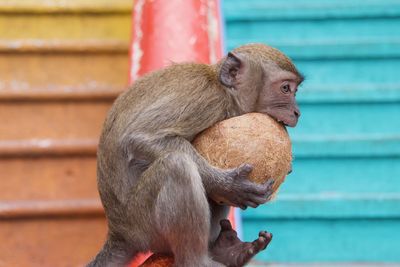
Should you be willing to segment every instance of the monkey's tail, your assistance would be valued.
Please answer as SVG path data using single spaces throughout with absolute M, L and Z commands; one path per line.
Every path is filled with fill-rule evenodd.
M 126 266 L 134 258 L 139 254 L 139 251 L 135 251 L 131 248 L 129 249 L 125 242 L 121 240 L 115 240 L 108 238 L 100 251 L 93 260 L 86 265 L 86 267 L 113 267 Z

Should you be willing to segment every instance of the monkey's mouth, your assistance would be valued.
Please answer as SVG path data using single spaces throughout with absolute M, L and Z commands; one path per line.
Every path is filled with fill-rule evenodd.
M 286 127 L 295 127 L 297 124 L 297 120 L 289 121 L 284 120 L 276 119 L 277 122 L 285 126 Z
M 277 119 L 276 121 L 279 123 L 285 125 L 283 126 L 287 126 L 287 124 L 281 120 Z
M 279 112 L 272 112 L 269 110 L 265 111 L 267 112 L 260 112 L 272 117 L 274 120 L 286 127 L 294 127 L 297 125 L 298 119 L 297 117 L 293 116 L 286 116 L 285 113 Z

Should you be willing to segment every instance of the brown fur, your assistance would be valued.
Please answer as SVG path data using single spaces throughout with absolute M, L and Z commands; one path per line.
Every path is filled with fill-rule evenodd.
M 148 250 L 175 254 L 175 266 L 222 266 L 233 261 L 240 267 L 253 256 L 248 249 L 256 253 L 264 248 L 271 238 L 267 234 L 255 243 L 236 243 L 230 247 L 227 242 L 219 242 L 210 253 L 221 263 L 210 259 L 208 248 L 216 240 L 220 229 L 219 222 L 227 216 L 228 206 L 254 207 L 266 202 L 271 193 L 271 183 L 255 184 L 246 178 L 253 168 L 247 164 L 226 171 L 212 166 L 198 154 L 190 143 L 197 134 L 222 120 L 249 112 L 268 112 L 276 108 L 268 109 L 269 103 L 260 105 L 260 99 L 267 99 L 271 90 L 277 91 L 270 98 L 280 100 L 279 109 L 285 108 L 274 118 L 293 123 L 297 122 L 297 117 L 293 118 L 293 97 L 279 97 L 279 87 L 274 84 L 289 77 L 285 71 L 275 67 L 276 63 L 290 65 L 285 58 L 274 50 L 256 45 L 249 45 L 237 49 L 246 56 L 239 60 L 232 54 L 213 66 L 192 63 L 178 64 L 146 75 L 138 80 L 116 100 L 106 119 L 100 139 L 98 153 L 98 187 L 109 225 L 109 234 L 104 247 L 88 266 L 123 266 L 139 252 Z M 279 77 L 278 81 L 265 79 L 266 77 Z M 260 63 L 260 55 L 269 60 Z M 269 70 L 266 65 L 274 65 Z M 239 61 L 244 59 L 248 64 Z M 233 231 L 227 228 L 226 233 Z
M 253 43 L 255 44 L 250 44 L 236 48 L 231 52 L 236 53 L 249 55 L 252 59 L 253 58 L 259 62 L 271 61 L 276 63 L 281 69 L 286 70 L 295 74 L 300 77 L 302 76 L 297 69 L 290 58 L 277 49 L 263 44 Z

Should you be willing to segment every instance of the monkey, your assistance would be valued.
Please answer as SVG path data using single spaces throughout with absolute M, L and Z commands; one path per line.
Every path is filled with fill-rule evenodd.
M 295 97 L 298 87 L 304 79 L 290 59 L 279 50 L 263 44 L 247 44 L 234 49 L 216 64 L 184 63 L 175 64 L 142 76 L 116 99 L 105 120 L 98 147 L 97 158 L 97 179 L 99 192 L 108 223 L 108 233 L 104 246 L 97 255 L 87 266 L 125 266 L 139 253 L 147 251 L 173 254 L 176 267 L 197 267 L 244 266 L 255 254 L 266 248 L 272 237 L 269 232 L 262 231 L 254 242 L 242 242 L 226 218 L 230 206 L 243 208 L 256 207 L 267 202 L 271 193 L 272 182 L 257 184 L 246 179 L 254 166 L 245 163 L 233 169 L 220 169 L 212 166 L 197 153 L 191 142 L 199 133 L 220 121 L 251 112 L 266 113 L 283 124 L 292 127 L 296 126 L 300 113 Z

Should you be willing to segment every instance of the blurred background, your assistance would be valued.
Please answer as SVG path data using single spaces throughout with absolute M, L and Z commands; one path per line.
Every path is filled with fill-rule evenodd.
M 226 44 L 229 49 L 250 42 L 263 42 L 279 48 L 293 59 L 307 78 L 297 94 L 302 114 L 298 126 L 290 131 L 293 142 L 295 159 L 292 173 L 287 178 L 275 202 L 242 213 L 244 238 L 251 241 L 261 229 L 267 229 L 275 235 L 267 251 L 257 256 L 257 262 L 288 266 L 400 266 L 400 0 L 224 0 L 222 5 L 226 26 Z M 105 115 L 115 97 L 128 85 L 128 50 L 131 33 L 132 0 L 0 0 L 0 266 L 80 266 L 95 254 L 105 239 L 106 224 L 98 198 L 96 183 L 96 144 Z

